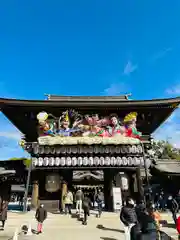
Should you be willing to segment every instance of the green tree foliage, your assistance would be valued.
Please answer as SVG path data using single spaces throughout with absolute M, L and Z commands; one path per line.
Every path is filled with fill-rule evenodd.
M 160 159 L 173 159 L 180 160 L 180 150 L 175 148 L 167 141 L 157 141 L 153 142 L 152 147 L 153 151 L 154 151 L 156 156 Z

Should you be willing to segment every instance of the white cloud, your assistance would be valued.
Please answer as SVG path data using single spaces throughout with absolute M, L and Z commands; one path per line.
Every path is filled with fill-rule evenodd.
M 125 75 L 129 75 L 133 72 L 138 68 L 138 66 L 133 64 L 131 61 L 128 61 L 124 69 L 123 74 Z
M 16 132 L 7 132 L 9 131 L 5 132 L 0 131 L 0 137 L 3 137 L 16 140 L 20 140 L 22 135 L 20 133 Z
M 153 61 L 155 61 L 164 57 L 164 55 L 165 57 L 167 53 L 173 50 L 170 46 L 169 48 L 167 48 L 158 52 L 155 54 L 154 55 L 152 58 Z
M 180 95 L 180 84 L 178 84 L 176 85 L 171 88 L 166 89 L 166 94 L 174 96 L 176 95 Z
M 115 83 L 111 84 L 108 88 L 105 89 L 103 94 L 105 94 L 107 96 L 118 96 L 123 94 L 123 95 L 127 93 L 128 88 L 126 84 L 122 83 Z

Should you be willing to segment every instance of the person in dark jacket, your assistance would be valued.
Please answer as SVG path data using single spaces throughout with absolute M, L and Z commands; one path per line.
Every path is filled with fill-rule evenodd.
M 177 219 L 177 215 L 179 208 L 179 206 L 176 200 L 171 196 L 169 196 L 168 199 L 167 206 L 170 211 L 171 211 L 173 220 L 174 220 L 175 226 L 176 224 Z
M 5 222 L 7 220 L 7 216 L 8 204 L 6 201 L 2 201 L 0 211 L 0 221 L 2 222 L 2 226 L 1 230 L 4 230 Z
M 103 203 L 104 201 L 104 194 L 103 193 L 99 188 L 98 192 L 95 197 L 95 201 L 97 202 L 98 208 L 98 212 L 97 217 L 99 217 L 100 218 L 102 214 Z
M 141 223 L 141 216 L 144 212 L 144 211 L 146 208 L 145 204 L 143 200 L 140 200 L 140 201 L 136 206 L 135 208 L 137 216 L 138 222 Z
M 82 206 L 84 211 L 84 218 L 82 223 L 84 224 L 82 225 L 87 225 L 87 218 L 90 214 L 91 201 L 89 197 L 86 195 L 85 196 L 83 200 Z
M 124 225 L 125 236 L 126 240 L 128 240 L 133 239 L 131 240 L 139 239 L 141 239 L 137 237 L 140 235 L 140 229 L 138 221 L 137 216 L 135 209 L 135 204 L 132 198 L 127 198 L 126 203 L 126 205 L 122 207 L 120 215 L 120 219 Z
M 42 227 L 43 223 L 47 217 L 47 213 L 46 209 L 45 209 L 43 204 L 41 204 L 36 211 L 35 217 L 38 222 L 38 224 L 37 229 L 38 233 L 42 233 Z

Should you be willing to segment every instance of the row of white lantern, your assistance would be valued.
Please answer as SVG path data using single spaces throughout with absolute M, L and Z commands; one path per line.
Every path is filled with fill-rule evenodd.
M 120 154 L 118 153 L 127 154 L 142 154 L 143 150 L 141 145 L 136 145 L 118 146 L 95 146 L 56 146 L 51 147 L 47 146 L 42 146 L 36 145 L 34 148 L 34 153 L 37 154 L 61 154 L 66 154 L 89 153 L 115 153 Z
M 44 158 L 40 157 L 38 158 L 33 158 L 33 165 L 36 166 L 133 166 L 144 165 L 144 161 L 143 157 L 97 157 L 77 157 L 79 158 L 73 157 L 64 157 L 58 158 L 60 157 L 53 158 L 55 157 L 49 157 L 51 158 L 46 157 Z

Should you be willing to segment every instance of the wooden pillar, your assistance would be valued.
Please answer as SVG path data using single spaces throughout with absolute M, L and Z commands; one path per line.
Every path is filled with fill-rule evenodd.
M 108 211 L 113 211 L 113 197 L 112 188 L 113 172 L 112 173 L 111 169 L 104 169 L 104 193 L 105 209 Z
M 73 172 L 74 171 L 70 169 L 66 169 L 62 171 L 63 183 L 62 182 L 61 195 L 61 201 L 60 205 L 61 207 L 61 211 L 64 211 L 65 210 L 64 197 L 67 192 L 68 188 L 69 189 L 71 190 L 72 186 Z
M 39 188 L 38 181 L 34 181 L 33 183 L 32 196 L 31 205 L 33 208 L 37 208 L 38 207 L 39 195 Z
M 63 170 L 62 174 L 63 176 L 63 180 L 66 182 L 68 189 L 71 189 L 72 187 L 73 174 L 73 170 L 69 169 L 65 169 L 67 170 Z
M 45 171 L 39 170 L 36 171 L 36 176 L 39 176 L 37 177 L 39 178 L 34 178 L 34 182 L 36 179 L 38 179 L 39 192 L 38 193 L 39 200 L 44 200 L 46 197 L 46 189 L 45 191 L 46 178 L 47 172 L 44 170 Z
M 144 198 L 144 193 L 142 180 L 141 175 L 141 168 L 139 167 L 137 168 L 136 169 L 136 177 L 137 181 L 138 193 L 138 199 L 136 200 L 143 200 Z

